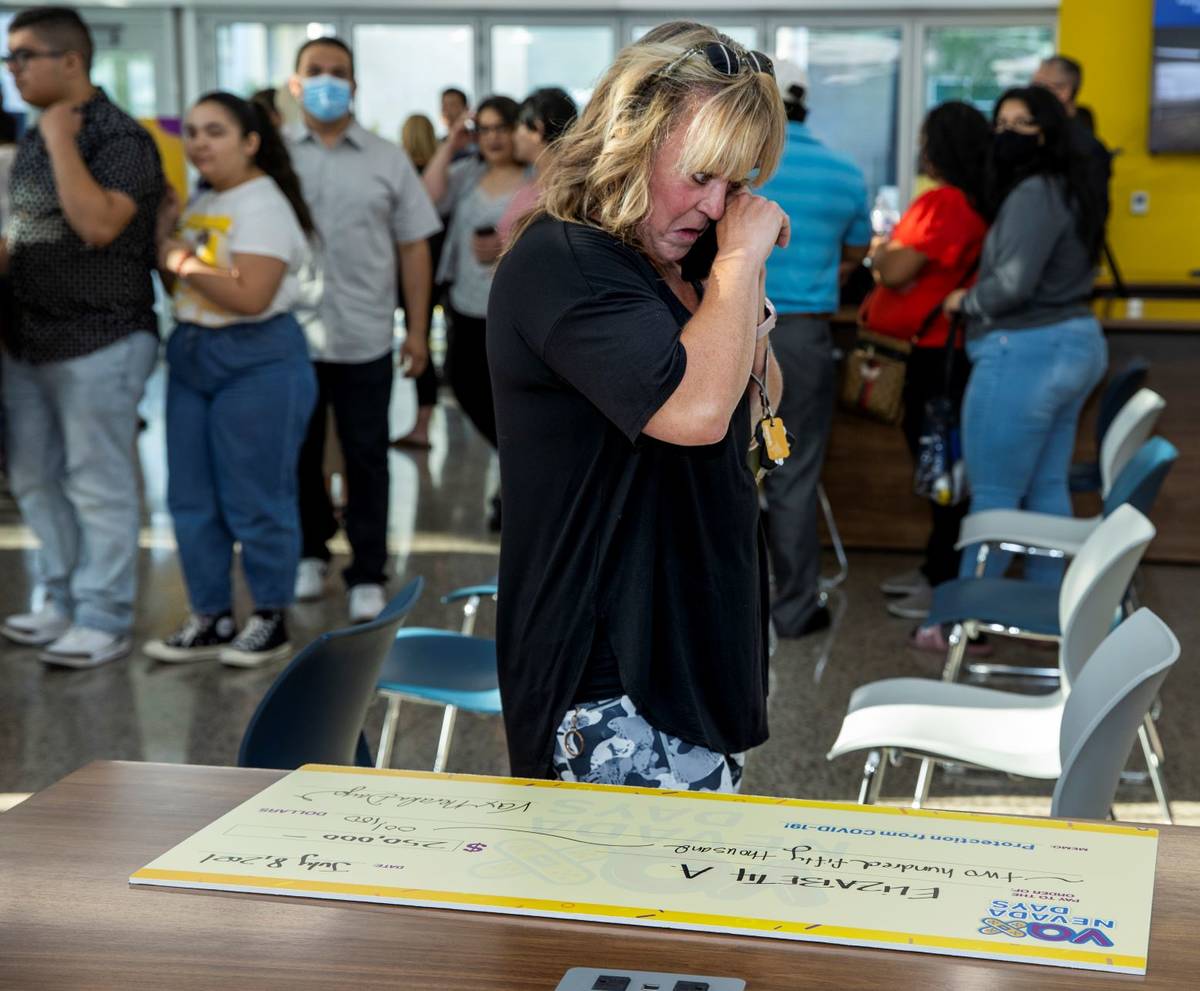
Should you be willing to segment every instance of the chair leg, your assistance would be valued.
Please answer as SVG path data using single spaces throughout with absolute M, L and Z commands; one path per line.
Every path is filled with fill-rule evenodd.
M 401 699 L 395 695 L 386 695 L 386 710 L 377 754 L 376 763 L 376 768 L 387 768 L 391 766 L 391 759 L 397 731 L 399 711 Z
M 461 627 L 462 635 L 469 636 L 473 635 L 477 613 L 481 600 L 479 596 L 470 596 L 463 605 L 463 619 Z
M 976 560 L 975 577 L 984 577 L 986 569 L 986 565 L 990 549 L 989 544 L 985 543 L 978 544 L 978 548 Z
M 847 609 L 846 594 L 834 586 L 826 592 L 821 593 L 831 613 L 831 623 L 828 631 L 825 636 L 820 655 L 814 669 L 813 678 L 814 684 L 819 684 L 828 665 Z
M 443 721 L 433 769 L 434 773 L 444 771 L 449 755 L 457 711 L 456 706 L 448 705 L 444 709 Z
M 963 623 L 955 623 L 952 628 L 948 638 L 949 646 L 947 657 L 943 673 L 943 680 L 951 682 L 957 681 L 959 676 L 966 651 L 968 640 L 968 634 Z
M 920 809 L 928 801 L 931 782 L 936 766 L 934 760 L 925 757 L 921 762 L 911 808 Z
M 1155 754 L 1160 765 L 1165 763 L 1165 753 L 1160 736 L 1157 730 L 1156 721 L 1161 712 L 1161 697 L 1156 697 L 1155 702 L 1145 717 L 1144 726 Z
M 1061 670 L 1057 668 L 1039 668 L 997 664 L 977 663 L 968 665 L 968 673 L 973 676 L 981 678 L 1011 677 L 1057 681 L 1061 679 Z
M 819 501 L 838 565 L 838 571 L 831 577 L 822 576 L 819 580 L 820 587 L 827 590 L 840 586 L 848 576 L 849 569 L 848 560 L 842 540 L 828 498 L 822 485 L 818 483 L 817 492 Z
M 889 750 L 880 751 L 876 750 L 870 751 L 864 765 L 863 777 L 858 800 L 860 804 L 872 805 L 878 801 L 889 756 Z
M 1152 746 L 1146 724 L 1150 722 L 1148 714 L 1137 732 L 1150 777 L 1160 809 L 1160 813 L 1166 823 L 1172 824 L 1173 820 L 1166 785 L 1165 775 L 1160 765 L 1159 759 Z

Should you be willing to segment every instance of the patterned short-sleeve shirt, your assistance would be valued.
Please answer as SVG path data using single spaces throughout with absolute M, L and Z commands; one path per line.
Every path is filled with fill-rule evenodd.
M 86 167 L 100 186 L 126 194 L 138 205 L 134 218 L 110 245 L 100 249 L 88 246 L 69 225 L 60 205 L 47 149 L 38 128 L 31 128 L 22 139 L 11 174 L 8 237 L 11 282 L 19 307 L 19 318 L 7 334 L 8 349 L 16 358 L 34 364 L 67 360 L 89 354 L 137 331 L 157 332 L 151 273 L 155 265 L 154 234 L 157 209 L 165 186 L 158 152 L 150 133 L 99 91 L 82 108 L 83 122 L 76 141 Z

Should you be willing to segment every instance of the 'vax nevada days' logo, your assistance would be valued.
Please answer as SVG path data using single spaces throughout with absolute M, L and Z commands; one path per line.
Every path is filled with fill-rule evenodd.
M 1114 945 L 1108 931 L 1115 929 L 1115 921 L 1070 914 L 1071 908 L 1059 905 L 993 900 L 981 920 L 980 935 L 1005 937 L 1016 939 L 1032 938 L 1040 941 L 1081 945 L 1089 944 L 1107 948 Z

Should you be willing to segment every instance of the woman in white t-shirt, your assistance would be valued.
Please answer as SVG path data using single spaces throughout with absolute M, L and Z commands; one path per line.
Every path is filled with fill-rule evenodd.
M 145 644 L 147 655 L 170 663 L 217 658 L 232 666 L 250 667 L 281 658 L 290 652 L 283 611 L 291 603 L 301 545 L 296 480 L 299 451 L 315 401 L 316 383 L 303 334 L 291 311 L 298 294 L 297 274 L 306 257 L 314 227 L 282 139 L 258 106 L 219 91 L 202 97 L 188 112 L 184 127 L 185 152 L 202 177 L 202 186 L 181 214 L 172 195 L 159 213 L 158 266 L 173 293 L 177 325 L 167 344 L 169 379 L 167 398 L 168 497 L 192 614 L 175 634 Z M 241 543 L 243 568 L 256 610 L 238 633 L 232 612 L 231 568 L 235 541 Z

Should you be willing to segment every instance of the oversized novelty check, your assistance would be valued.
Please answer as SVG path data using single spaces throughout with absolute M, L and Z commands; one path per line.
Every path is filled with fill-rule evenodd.
M 798 801 L 763 797 L 715 795 L 463 775 L 309 765 L 288 775 L 134 874 L 131 883 L 381 902 L 796 939 L 1134 973 L 1146 970 L 1157 841 L 1154 828 Z

